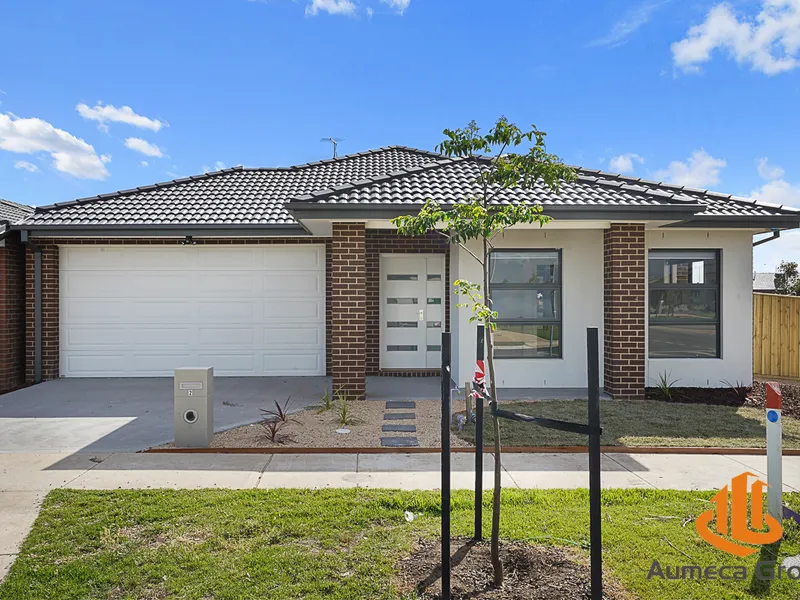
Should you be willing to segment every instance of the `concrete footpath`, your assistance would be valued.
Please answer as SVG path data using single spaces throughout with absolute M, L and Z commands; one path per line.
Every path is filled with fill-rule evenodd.
M 440 484 L 440 456 L 436 454 L 140 454 L 15 454 L 0 454 L 0 579 L 5 575 L 37 515 L 44 496 L 51 490 L 59 488 L 92 489 L 140 489 L 161 488 L 184 489 L 220 488 L 239 489 L 357 487 L 365 488 L 438 489 Z M 606 488 L 717 490 L 743 471 L 751 471 L 766 481 L 766 457 L 731 455 L 612 454 L 602 456 L 602 485 Z M 509 488 L 576 488 L 588 486 L 588 458 L 586 454 L 505 454 L 503 458 L 503 486 Z M 474 454 L 452 454 L 452 484 L 455 489 L 471 489 L 474 481 Z M 786 491 L 800 491 L 800 457 L 784 457 L 784 486 Z M 492 489 L 493 456 L 484 456 L 484 489 Z

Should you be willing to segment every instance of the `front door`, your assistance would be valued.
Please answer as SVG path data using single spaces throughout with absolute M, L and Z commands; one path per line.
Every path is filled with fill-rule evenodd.
M 387 255 L 380 257 L 381 292 L 381 344 L 380 365 L 382 369 L 435 369 L 441 367 L 441 335 L 444 326 L 445 308 L 444 255 Z

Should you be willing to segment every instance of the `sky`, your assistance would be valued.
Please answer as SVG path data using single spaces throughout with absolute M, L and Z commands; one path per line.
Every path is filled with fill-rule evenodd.
M 800 0 L 396 0 L 25 0 L 0 0 L 0 197 L 35 206 L 145 185 L 231 166 L 286 166 L 331 157 L 331 145 L 320 138 L 341 137 L 340 154 L 398 144 L 433 150 L 445 129 L 463 126 L 473 119 L 486 128 L 502 115 L 521 125 L 533 124 L 548 133 L 548 149 L 572 164 L 800 206 Z M 800 233 L 790 233 L 755 250 L 755 269 L 772 271 L 781 260 L 800 261 Z

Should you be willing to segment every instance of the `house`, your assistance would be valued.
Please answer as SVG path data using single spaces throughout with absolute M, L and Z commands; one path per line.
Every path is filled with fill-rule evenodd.
M 753 292 L 762 293 L 776 293 L 775 282 L 775 272 L 767 273 L 761 273 L 753 271 Z
M 480 267 L 468 250 L 454 245 L 435 232 L 420 238 L 399 237 L 389 219 L 417 211 L 429 197 L 447 206 L 476 191 L 474 180 L 486 158 L 456 159 L 404 147 L 389 147 L 288 168 L 236 168 L 38 208 L 12 228 L 26 246 L 26 354 L 14 364 L 30 383 L 60 377 L 115 377 L 170 376 L 174 367 L 200 363 L 214 366 L 216 375 L 331 375 L 334 387 L 363 394 L 367 375 L 425 376 L 439 373 L 442 331 L 449 328 L 453 337 L 453 377 L 457 382 L 472 378 L 476 331 L 466 310 L 456 310 L 451 284 L 457 277 L 480 282 Z M 578 179 L 554 195 L 542 187 L 504 191 L 496 202 L 538 202 L 555 220 L 544 227 L 518 226 L 497 239 L 492 258 L 492 297 L 500 318 L 495 335 L 499 387 L 577 388 L 586 386 L 585 328 L 598 325 L 602 330 L 602 385 L 614 398 L 641 398 L 648 383 L 665 371 L 684 385 L 720 386 L 720 380 L 752 380 L 752 295 L 746 284 L 751 279 L 753 234 L 800 226 L 800 211 L 726 195 L 579 168 Z
M 20 363 L 24 354 L 25 334 L 24 301 L 25 294 L 24 283 L 24 250 L 19 240 L 19 232 L 11 231 L 11 224 L 19 221 L 33 212 L 31 207 L 6 200 L 0 198 L 0 393 L 15 389 L 23 384 L 23 376 Z

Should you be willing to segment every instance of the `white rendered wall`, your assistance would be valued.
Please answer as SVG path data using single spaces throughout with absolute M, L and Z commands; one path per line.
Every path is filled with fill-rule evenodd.
M 722 381 L 752 383 L 752 271 L 752 230 L 691 230 L 661 229 L 646 231 L 646 249 L 712 249 L 720 251 L 721 299 L 721 349 L 720 358 L 647 359 L 646 364 L 646 386 L 653 386 L 660 374 L 669 372 L 670 378 L 679 380 L 676 385 L 682 387 L 727 387 Z
M 586 346 L 586 327 L 598 326 L 601 345 L 603 338 L 603 229 L 550 230 L 546 229 L 513 229 L 493 240 L 497 248 L 534 249 L 560 249 L 562 253 L 562 336 L 563 350 L 561 358 L 512 359 L 499 359 L 495 360 L 497 383 L 500 388 L 585 388 L 587 383 Z M 469 323 L 471 312 L 466 308 L 455 308 L 459 298 L 452 296 L 451 321 L 452 325 L 454 354 L 453 358 L 454 380 L 461 384 L 472 377 L 475 360 L 476 325 Z M 479 263 L 467 252 L 454 245 L 451 250 L 451 280 L 465 279 L 482 284 L 482 272 Z M 477 254 L 480 246 L 477 242 L 467 246 Z M 602 386 L 602 345 L 600 351 Z

